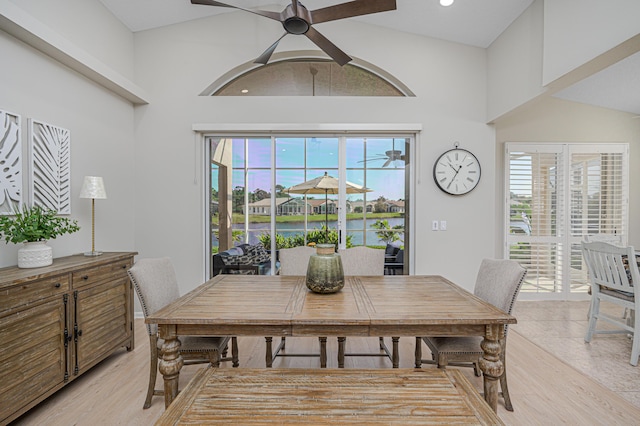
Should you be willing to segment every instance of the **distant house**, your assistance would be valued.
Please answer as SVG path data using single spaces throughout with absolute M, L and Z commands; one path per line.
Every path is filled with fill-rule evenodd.
M 277 215 L 300 215 L 304 214 L 306 209 L 307 214 L 313 214 L 313 208 L 309 203 L 305 203 L 303 198 L 290 198 L 285 201 L 277 205 Z
M 355 212 L 360 210 L 364 212 L 365 211 L 369 213 L 373 212 L 375 202 L 368 202 L 365 204 L 364 200 L 358 200 L 354 201 L 350 201 L 349 203 L 351 206 L 349 210 L 349 212 Z
M 313 210 L 313 214 L 325 214 L 325 207 L 328 214 L 337 214 L 337 204 L 335 200 L 330 199 L 326 201 L 325 199 L 311 199 L 306 201 L 312 206 Z
M 248 204 L 246 213 L 243 207 L 243 214 L 256 215 L 262 215 L 271 216 L 271 202 L 270 198 L 268 198 L 252 203 Z M 279 212 L 279 206 L 284 203 L 291 199 L 282 197 L 284 198 L 276 198 L 276 208 Z
M 404 200 L 387 200 L 386 203 L 387 208 L 387 212 L 394 213 L 405 213 L 405 204 Z

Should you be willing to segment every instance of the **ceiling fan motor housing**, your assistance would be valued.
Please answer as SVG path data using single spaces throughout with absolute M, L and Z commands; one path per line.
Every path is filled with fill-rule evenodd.
M 288 5 L 282 13 L 282 17 L 281 21 L 284 28 L 289 34 L 300 35 L 305 34 L 309 29 L 311 25 L 311 16 L 307 8 L 298 2 L 296 10 L 295 11 L 293 5 Z

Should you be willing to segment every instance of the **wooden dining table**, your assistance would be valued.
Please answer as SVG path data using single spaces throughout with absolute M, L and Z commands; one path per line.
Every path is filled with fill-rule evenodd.
M 165 406 L 169 405 L 177 395 L 179 374 L 183 363 L 180 353 L 179 335 L 220 336 L 396 336 L 484 336 L 482 347 L 484 354 L 479 363 L 484 376 L 484 398 L 493 410 L 497 411 L 498 380 L 503 371 L 500 355 L 500 341 L 504 336 L 504 325 L 517 323 L 515 318 L 481 299 L 441 276 L 399 275 L 391 276 L 346 276 L 343 290 L 332 294 L 316 294 L 307 289 L 304 276 L 218 275 L 145 319 L 147 324 L 158 324 L 160 337 L 164 340 L 159 368 L 164 378 Z M 418 366 L 421 355 L 421 345 L 416 345 L 416 362 Z M 397 339 L 394 339 L 394 350 L 397 359 Z M 270 349 L 265 362 L 270 364 Z

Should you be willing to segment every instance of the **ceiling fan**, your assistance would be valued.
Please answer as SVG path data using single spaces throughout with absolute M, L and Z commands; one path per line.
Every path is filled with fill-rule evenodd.
M 192 4 L 226 7 L 239 9 L 281 22 L 286 32 L 254 61 L 256 63 L 267 64 L 281 39 L 288 34 L 299 35 L 304 35 L 320 48 L 336 62 L 342 66 L 353 59 L 330 41 L 319 32 L 313 28 L 314 24 L 322 23 L 347 18 L 388 11 L 396 9 L 396 0 L 355 0 L 310 11 L 298 0 L 293 0 L 281 13 L 261 10 L 255 10 L 236 6 L 212 0 L 191 0 Z
M 388 167 L 391 163 L 396 161 L 400 161 L 405 162 L 405 157 L 400 150 L 389 150 L 384 152 L 386 154 L 378 154 L 365 160 L 359 161 L 361 163 L 367 163 L 372 161 L 376 161 L 385 160 L 385 161 L 382 167 Z

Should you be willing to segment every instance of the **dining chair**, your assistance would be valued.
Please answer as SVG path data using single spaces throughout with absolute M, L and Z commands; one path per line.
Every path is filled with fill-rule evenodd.
M 141 305 L 144 317 L 152 314 L 180 297 L 177 279 L 173 265 L 168 257 L 140 259 L 128 270 L 128 274 L 133 284 Z M 208 363 L 217 368 L 222 361 L 232 361 L 234 368 L 239 365 L 238 356 L 237 337 L 231 337 L 232 354 L 230 358 L 226 356 L 230 337 L 215 337 L 179 336 L 181 342 L 180 353 L 186 365 L 204 363 Z M 157 324 L 146 324 L 150 346 L 150 371 L 147 395 L 143 408 L 150 408 L 152 397 L 164 395 L 164 391 L 155 389 L 158 366 L 158 359 L 162 359 L 162 349 L 163 339 L 159 338 Z
M 527 271 L 516 261 L 506 260 L 484 259 L 481 263 L 474 288 L 474 295 L 491 304 L 509 314 L 511 313 Z M 416 360 L 416 365 L 423 363 L 437 364 L 438 368 L 444 368 L 448 365 L 473 367 L 476 375 L 480 377 L 479 360 L 483 353 L 481 346 L 482 336 L 470 336 L 468 337 L 416 337 L 416 345 L 421 345 L 423 340 L 432 352 L 432 360 Z M 513 411 L 507 383 L 506 348 L 508 325 L 505 325 L 504 338 L 500 340 L 501 349 L 500 356 L 504 369 L 499 379 L 505 406 L 508 411 Z
M 613 234 L 600 233 L 596 234 L 588 234 L 584 235 L 584 242 L 606 242 L 618 246 L 623 246 L 622 238 L 621 234 Z M 623 318 L 627 318 L 629 311 L 627 308 L 624 308 L 623 313 Z M 591 295 L 591 287 L 588 288 L 588 294 Z M 587 314 L 587 318 L 590 318 L 590 308 Z
M 306 276 L 307 268 L 310 256 L 316 253 L 316 249 L 308 246 L 300 246 L 291 248 L 283 248 L 279 250 L 280 270 L 280 275 L 287 276 Z M 284 357 L 295 357 L 299 356 L 304 357 L 312 357 L 316 356 L 320 358 L 320 362 L 321 368 L 325 368 L 327 360 L 326 349 L 326 337 L 319 337 L 320 350 L 320 354 L 288 353 L 282 353 L 286 348 L 286 337 L 282 336 L 280 343 L 273 352 L 272 360 L 279 356 Z M 265 339 L 272 339 L 270 336 Z
M 640 318 L 637 314 L 640 303 L 638 295 L 640 286 L 640 274 L 636 252 L 633 246 L 620 247 L 604 242 L 582 242 L 582 249 L 583 258 L 588 269 L 588 275 L 591 286 L 591 300 L 588 327 L 584 340 L 589 344 L 595 334 L 631 333 L 633 337 L 630 361 L 630 365 L 637 366 L 640 353 L 640 335 L 634 331 L 640 330 Z M 627 309 L 631 312 L 628 319 L 622 319 L 600 312 L 600 305 L 602 301 L 619 305 Z M 597 329 L 597 323 L 599 319 L 614 325 L 616 329 Z
M 384 275 L 385 269 L 385 250 L 377 249 L 364 246 L 358 246 L 339 251 L 341 258 L 345 276 L 361 276 Z M 388 357 L 396 367 L 399 354 L 395 350 L 394 354 L 389 350 L 384 341 L 384 337 L 379 337 L 379 347 L 381 352 L 375 353 L 346 353 L 346 337 L 338 337 L 338 367 L 343 369 L 345 356 L 379 356 Z M 394 341 L 394 348 L 396 348 L 399 337 L 393 337 Z

